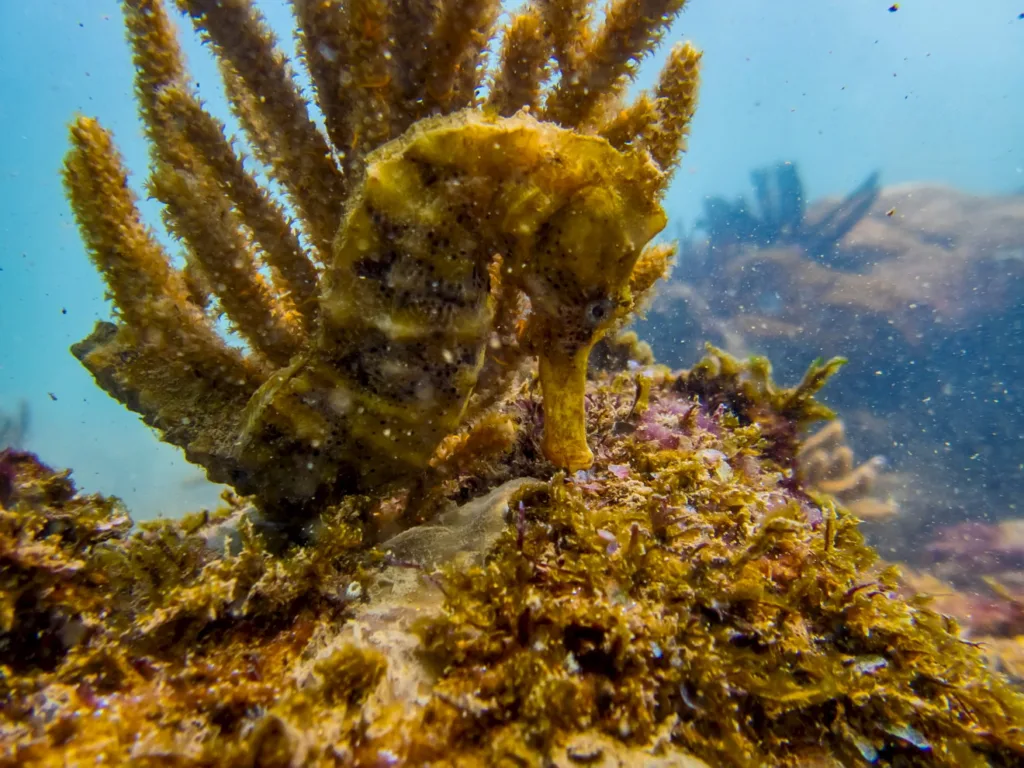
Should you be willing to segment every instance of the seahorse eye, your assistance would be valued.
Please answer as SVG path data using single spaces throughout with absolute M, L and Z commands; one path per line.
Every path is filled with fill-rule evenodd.
M 593 301 L 587 305 L 585 312 L 585 316 L 592 324 L 597 325 L 609 318 L 612 311 L 612 302 L 608 299 L 602 299 Z

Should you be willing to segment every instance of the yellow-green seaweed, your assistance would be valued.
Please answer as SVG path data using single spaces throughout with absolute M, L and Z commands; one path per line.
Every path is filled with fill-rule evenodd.
M 588 386 L 596 465 L 590 471 L 531 480 L 544 466 L 536 394 L 525 393 L 508 406 L 523 427 L 509 453 L 486 464 L 490 494 L 480 493 L 480 470 L 449 477 L 437 502 L 449 508 L 434 520 L 387 539 L 382 526 L 402 498 L 379 493 L 351 498 L 322 514 L 308 545 L 271 546 L 249 507 L 234 498 L 221 512 L 127 530 L 122 513 L 106 499 L 37 491 L 66 481 L 23 454 L 13 465 L 14 483 L 2 513 L 7 529 L 29 531 L 3 550 L 0 571 L 6 583 L 16 573 L 25 593 L 39 595 L 18 616 L 57 651 L 44 661 L 3 656 L 0 746 L 6 759 L 27 765 L 136 761 L 178 765 L 535 765 L 619 761 L 624 764 L 794 765 L 1009 766 L 1024 760 L 1024 696 L 987 668 L 984 653 L 961 637 L 956 622 L 931 610 L 925 601 L 897 596 L 897 571 L 883 568 L 858 531 L 857 521 L 825 494 L 807 494 L 762 427 L 820 411 L 812 395 L 784 397 L 766 374 L 744 413 L 721 407 L 688 388 L 727 393 L 738 380 L 710 359 L 689 373 L 654 372 L 639 410 L 636 374 L 608 375 Z M 100 541 L 59 526 L 72 504 L 87 530 L 111 532 Z M 45 564 L 27 558 L 43 541 L 50 552 Z M 62 634 L 72 623 L 89 631 Z M 799 398 L 802 407 L 774 410 Z

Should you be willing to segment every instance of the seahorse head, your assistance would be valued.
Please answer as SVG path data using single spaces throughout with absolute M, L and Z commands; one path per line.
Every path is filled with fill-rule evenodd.
M 520 255 L 512 259 L 513 271 L 531 303 L 529 340 L 538 357 L 545 412 L 544 452 L 553 463 L 571 470 L 589 467 L 593 458 L 586 441 L 584 395 L 588 357 L 593 344 L 635 308 L 629 279 L 643 248 L 664 226 L 667 219 L 657 199 L 661 172 L 644 151 L 618 151 L 604 140 L 534 121 L 536 155 L 525 160 L 531 172 L 513 180 L 520 194 L 506 215 L 520 226 Z

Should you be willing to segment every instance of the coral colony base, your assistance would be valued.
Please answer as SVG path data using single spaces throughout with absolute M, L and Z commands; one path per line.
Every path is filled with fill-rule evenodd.
M 0 453 L 0 759 L 11 765 L 870 765 L 1017 766 L 1024 758 L 1024 697 L 987 669 L 984 656 L 924 600 L 898 598 L 896 571 L 880 567 L 850 514 L 797 470 L 804 430 L 832 414 L 813 397 L 842 361 L 816 364 L 794 389 L 777 388 L 765 360 L 738 361 L 714 349 L 691 371 L 674 374 L 649 364 L 618 374 L 613 361 L 650 354 L 634 337 L 601 338 L 624 324 L 666 270 L 673 249 L 649 243 L 665 221 L 658 201 L 678 160 L 694 108 L 699 54 L 686 45 L 674 47 L 653 93 L 620 101 L 640 59 L 659 43 L 683 0 L 613 0 L 598 23 L 584 0 L 537 0 L 513 14 L 485 71 L 500 6 L 495 0 L 294 2 L 300 52 L 316 102 L 307 102 L 259 12 L 246 0 L 181 0 L 178 4 L 212 47 L 247 145 L 282 195 L 265 188 L 194 94 L 163 2 L 131 0 L 123 5 L 153 162 L 149 185 L 184 256 L 180 270 L 142 222 L 111 136 L 91 117 L 75 120 L 64 178 L 87 248 L 108 284 L 118 315 L 73 349 L 98 382 L 233 493 L 219 511 L 135 526 L 116 500 L 77 494 L 69 478 L 17 449 Z M 245 346 L 239 351 L 214 330 L 222 314 Z

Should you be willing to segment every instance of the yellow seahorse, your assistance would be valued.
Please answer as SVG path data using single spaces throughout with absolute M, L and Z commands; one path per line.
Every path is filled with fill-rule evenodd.
M 368 157 L 365 181 L 346 213 L 324 281 L 319 328 L 314 345 L 264 385 L 250 409 L 242 460 L 265 471 L 285 452 L 320 484 L 332 482 L 339 468 L 359 456 L 360 487 L 374 486 L 386 479 L 423 469 L 441 439 L 458 428 L 484 362 L 496 310 L 487 266 L 500 254 L 504 279 L 527 295 L 531 307 L 529 335 L 539 357 L 545 412 L 544 450 L 551 462 L 570 469 L 587 468 L 593 460 L 585 436 L 583 392 L 589 350 L 599 337 L 634 307 L 628 282 L 642 249 L 666 222 L 654 193 L 662 173 L 644 152 L 619 153 L 602 138 L 581 135 L 523 115 L 502 119 L 470 111 L 425 121 Z M 277 485 L 294 484 L 294 463 Z

